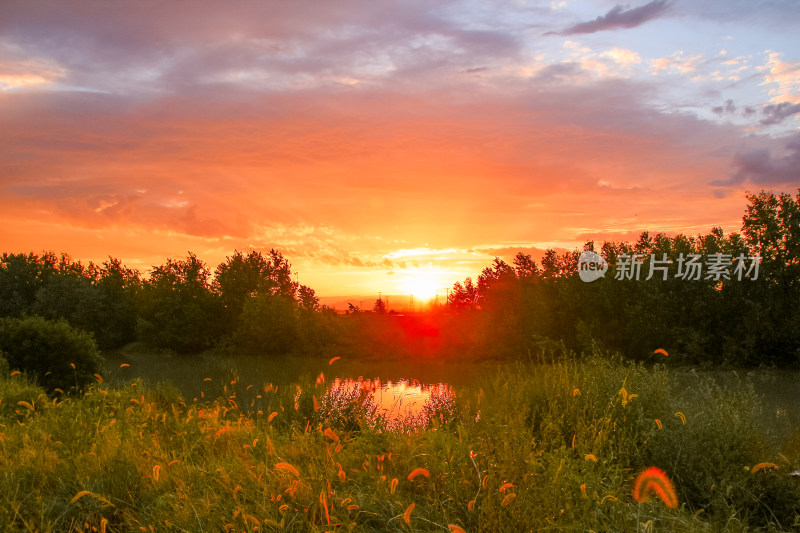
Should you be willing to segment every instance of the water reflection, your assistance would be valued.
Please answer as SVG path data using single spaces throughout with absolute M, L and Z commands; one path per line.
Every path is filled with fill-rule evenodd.
M 427 385 L 414 380 L 383 381 L 379 379 L 359 379 L 334 379 L 327 391 L 320 401 L 320 406 L 331 423 L 352 428 L 363 425 L 374 428 L 383 427 L 390 429 L 412 429 L 426 426 L 435 419 L 443 422 L 452 415 L 454 400 L 454 391 L 448 384 L 442 383 Z

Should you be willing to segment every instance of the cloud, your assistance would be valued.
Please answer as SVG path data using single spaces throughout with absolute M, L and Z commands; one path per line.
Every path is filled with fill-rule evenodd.
M 795 134 L 782 139 L 782 146 L 759 147 L 741 151 L 734 156 L 733 163 L 735 170 L 728 179 L 712 182 L 712 184 L 721 186 L 747 183 L 776 186 L 800 183 L 800 134 Z
M 784 102 L 774 105 L 769 105 L 765 106 L 763 112 L 767 117 L 761 120 L 761 124 L 766 125 L 773 125 L 781 123 L 785 119 L 800 112 L 800 102 L 793 104 L 789 102 Z
M 781 58 L 782 53 L 768 51 L 768 61 L 763 69 L 766 70 L 764 85 L 772 85 L 769 90 L 769 94 L 772 95 L 771 101 L 777 104 L 785 101 L 794 104 L 800 104 L 800 62 L 783 61 Z
M 0 46 L 13 47 L 24 57 L 39 57 L 65 70 L 62 84 L 133 96 L 155 92 L 218 91 L 221 86 L 240 87 L 246 90 L 292 90 L 364 83 L 404 83 L 410 75 L 417 78 L 427 73 L 441 78 L 443 70 L 456 72 L 488 65 L 499 66 L 516 57 L 522 48 L 517 36 L 502 29 L 467 27 L 443 15 L 451 1 L 442 2 L 432 11 L 416 0 L 383 2 L 380 6 L 364 0 L 345 0 L 335 7 L 301 0 L 287 4 L 251 3 L 233 11 L 204 0 L 159 5 L 155 16 L 153 6 L 137 3 L 115 6 L 77 0 L 70 6 L 6 2 L 0 8 L 0 19 L 13 22 L 5 26 Z M 7 85 L 23 83 L 16 79 L 7 81 Z
M 616 47 L 600 54 L 601 57 L 606 57 L 610 58 L 615 62 L 621 64 L 636 64 L 641 63 L 641 58 L 636 52 L 626 49 Z
M 714 190 L 707 181 L 726 174 L 736 148 L 744 142 L 742 131 L 672 104 L 707 110 L 709 100 L 726 112 L 728 95 L 710 84 L 694 90 L 684 80 L 652 78 L 645 71 L 704 74 L 710 62 L 688 43 L 687 50 L 651 63 L 650 48 L 635 43 L 541 43 L 540 30 L 564 28 L 564 11 L 554 14 L 510 0 L 494 5 L 447 0 L 432 9 L 422 0 L 387 1 L 345 0 L 335 6 L 309 3 L 247 3 L 232 11 L 215 3 L 107 4 L 77 0 L 69 3 L 0 2 L 2 72 L 10 77 L 0 101 L 0 224 L 13 230 L 3 236 L 8 247 L 63 247 L 84 258 L 156 256 L 155 263 L 190 249 L 214 262 L 234 249 L 279 247 L 300 266 L 330 272 L 328 291 L 342 272 L 436 264 L 484 262 L 484 253 L 462 258 L 448 249 L 465 250 L 479 243 L 497 243 L 495 253 L 510 253 L 513 245 L 572 242 L 583 235 L 575 228 L 602 228 L 608 212 L 618 212 L 612 231 L 652 226 L 672 216 L 675 225 L 724 220 L 718 214 L 738 213 L 743 200 L 729 184 L 729 197 L 708 209 Z M 670 4 L 662 0 L 631 9 L 617 7 L 595 21 L 571 27 L 576 33 L 634 26 L 664 14 Z M 768 151 L 768 163 L 779 167 L 785 146 L 766 139 L 756 146 Z M 773 89 L 793 78 L 776 56 Z M 386 257 L 396 251 L 417 249 L 437 251 L 420 257 Z M 777 106 L 757 118 L 785 119 L 791 108 Z M 737 114 L 757 104 L 735 92 Z
M 736 112 L 736 107 L 732 100 L 726 100 L 725 106 L 716 106 L 712 108 L 712 112 L 720 116 L 724 114 L 732 114 Z
M 716 27 L 725 27 L 724 24 L 729 22 L 746 24 L 750 28 L 759 27 L 769 32 L 784 31 L 794 31 L 798 22 L 798 14 L 795 0 L 760 0 L 756 3 L 751 0 L 705 0 L 701 2 L 691 1 L 680 1 L 680 11 L 683 16 L 710 22 Z M 724 39 L 734 39 L 734 36 L 728 36 Z
M 573 25 L 559 32 L 552 32 L 561 35 L 588 34 L 608 30 L 636 27 L 662 15 L 667 12 L 670 5 L 669 0 L 654 0 L 646 4 L 626 11 L 622 5 L 617 5 L 604 15 L 598 17 L 594 20 Z
M 8 61 L 0 62 L 0 92 L 5 92 L 19 90 L 41 89 L 55 85 L 57 81 L 65 76 L 65 70 L 47 60 L 33 60 L 23 61 Z
M 670 73 L 676 73 L 680 75 L 693 74 L 703 63 L 704 59 L 702 54 L 692 54 L 687 56 L 683 51 L 678 51 L 667 57 L 658 58 L 649 60 L 650 67 L 650 71 L 654 76 L 663 72 Z

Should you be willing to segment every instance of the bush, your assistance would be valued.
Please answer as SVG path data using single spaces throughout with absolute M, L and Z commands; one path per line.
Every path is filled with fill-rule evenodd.
M 245 353 L 256 355 L 265 354 L 277 355 L 290 353 L 296 347 L 298 338 L 297 324 L 293 302 L 289 298 L 272 295 L 257 295 L 246 300 L 239 320 L 239 324 L 233 336 L 233 344 Z
M 48 399 L 41 388 L 33 384 L 23 375 L 18 375 L 11 377 L 0 373 L 0 418 L 9 417 L 15 420 L 23 420 L 49 405 Z M 3 363 L 0 359 L 0 367 Z
M 25 371 L 47 390 L 58 388 L 64 390 L 79 389 L 94 379 L 92 375 L 99 372 L 101 359 L 94 340 L 90 334 L 74 328 L 64 321 L 51 321 L 34 316 L 21 319 L 11 318 L 0 319 L 0 349 L 5 355 L 11 368 Z

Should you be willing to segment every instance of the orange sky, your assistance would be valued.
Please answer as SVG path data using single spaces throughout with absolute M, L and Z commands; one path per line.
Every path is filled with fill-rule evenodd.
M 0 12 L 0 182 L 0 250 L 11 252 L 54 250 L 85 261 L 114 256 L 141 270 L 192 251 L 214 267 L 235 249 L 282 250 L 303 282 L 323 296 L 407 293 L 419 278 L 441 290 L 489 265 L 495 254 L 510 259 L 519 249 L 537 255 L 547 247 L 576 248 L 587 240 L 634 240 L 642 230 L 697 234 L 716 226 L 739 230 L 747 190 L 793 191 L 798 186 L 800 78 L 796 40 L 778 7 L 754 22 L 712 1 L 704 12 L 686 2 L 654 2 L 616 12 L 605 2 L 550 3 L 524 10 L 517 4 L 485 5 L 446 1 L 435 13 L 414 2 L 387 2 L 379 10 L 371 3 L 349 1 L 341 9 L 242 5 L 242 12 L 221 12 L 215 4 L 193 3 L 190 11 L 167 5 L 158 16 L 136 2 L 103 5 L 8 2 Z M 689 20 L 697 33 L 668 37 L 685 30 Z M 663 42 L 652 44 L 651 32 L 662 32 Z

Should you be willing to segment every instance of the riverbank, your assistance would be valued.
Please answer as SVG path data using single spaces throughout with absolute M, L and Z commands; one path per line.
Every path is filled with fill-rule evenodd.
M 80 397 L 50 399 L 18 374 L 0 381 L 1 449 L 0 526 L 5 530 L 69 530 L 144 531 L 447 531 L 521 531 L 551 529 L 610 531 L 634 531 L 644 523 L 652 531 L 716 531 L 789 530 L 799 522 L 800 478 L 789 475 L 800 468 L 800 434 L 763 402 L 750 379 L 726 388 L 701 375 L 691 387 L 675 371 L 659 366 L 648 368 L 594 355 L 583 360 L 545 365 L 513 364 L 483 372 L 468 384 L 454 386 L 455 396 L 450 411 L 436 413 L 424 430 L 388 431 L 367 421 L 357 402 L 342 417 L 326 414 L 326 384 L 310 380 L 283 385 L 260 385 L 258 409 L 250 413 L 240 394 L 253 389 L 235 379 L 222 384 L 227 396 L 187 398 L 173 385 L 148 386 L 136 380 L 120 389 L 101 382 Z M 651 465 L 662 469 L 677 492 L 678 508 L 669 508 L 656 495 L 641 503 L 632 494 L 635 476 Z M 214 375 L 206 383 L 222 382 L 222 376 Z

